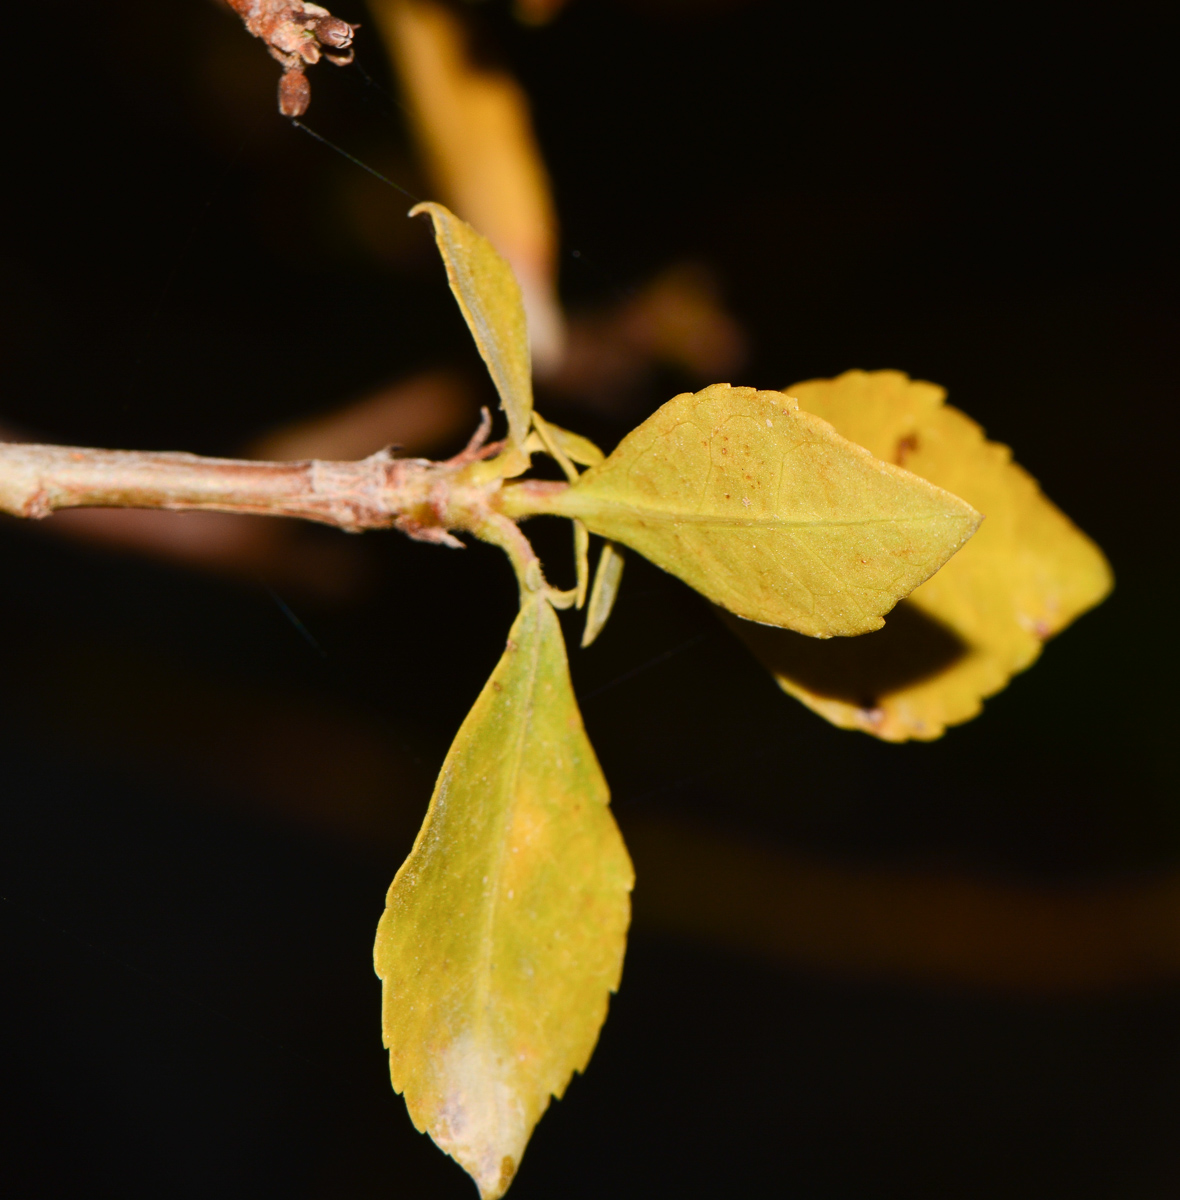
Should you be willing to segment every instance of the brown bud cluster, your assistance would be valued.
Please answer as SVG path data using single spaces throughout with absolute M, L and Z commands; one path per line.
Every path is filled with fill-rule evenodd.
M 284 71 L 279 84 L 279 107 L 282 115 L 289 118 L 294 118 L 304 115 L 310 102 L 310 85 L 306 75 L 301 67 L 293 67 Z
M 326 8 L 297 0 L 227 0 L 244 22 L 248 31 L 265 42 L 270 53 L 285 68 L 279 87 L 279 109 L 285 117 L 299 117 L 305 112 L 310 101 L 310 86 L 304 69 L 324 58 L 336 65 L 346 65 L 353 60 L 352 42 L 358 27 L 335 17 Z

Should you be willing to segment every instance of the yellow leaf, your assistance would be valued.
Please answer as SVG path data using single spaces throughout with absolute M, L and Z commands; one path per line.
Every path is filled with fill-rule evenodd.
M 588 553 L 589 549 L 589 532 L 581 521 L 572 522 L 574 533 L 576 577 L 576 588 L 575 607 L 580 610 L 586 602 L 589 579 Z
M 985 440 L 980 427 L 945 401 L 945 390 L 894 371 L 850 371 L 833 380 L 813 380 L 787 389 L 806 410 L 824 418 L 849 439 L 968 500 L 987 516 L 979 532 L 944 568 L 900 605 L 880 634 L 840 645 L 819 645 L 736 622 L 732 623 L 784 688 L 836 725 L 872 733 L 884 740 L 931 739 L 978 714 L 983 701 L 1038 658 L 1043 642 L 1107 596 L 1114 580 L 1103 552 L 1041 493 L 1035 480 L 1012 460 L 1008 447 Z
M 564 429 L 548 421 L 544 421 L 544 428 L 569 460 L 582 466 L 593 466 L 603 461 L 605 456 L 601 450 L 586 437 Z M 531 452 L 548 452 L 548 447 L 538 431 L 534 429 L 527 442 L 527 449 Z M 538 414 L 534 411 L 533 418 L 537 424 Z
M 590 595 L 581 646 L 585 649 L 595 641 L 612 612 L 620 584 L 625 558 L 621 550 L 612 541 L 605 541 L 602 547 Z
M 533 129 L 526 95 L 512 75 L 482 61 L 473 53 L 464 18 L 449 6 L 429 0 L 370 0 L 370 7 L 389 52 L 404 95 L 413 133 L 422 151 L 429 177 L 448 205 L 485 234 L 510 263 L 522 287 L 533 351 L 539 370 L 556 366 L 563 352 L 564 322 L 556 294 L 557 221 L 549 180 Z
M 555 435 L 559 445 L 573 462 L 583 466 L 594 466 L 603 461 L 605 456 L 601 449 L 586 437 L 554 425 L 550 421 L 549 428 Z
M 879 628 L 893 604 L 936 571 L 974 532 L 980 515 L 957 497 L 865 452 L 781 393 L 718 385 L 672 399 L 629 435 L 606 460 L 547 501 L 545 511 L 581 518 L 592 532 L 627 545 L 739 616 L 820 637 L 858 634 Z
M 605 456 L 589 440 L 551 424 L 534 411 L 532 415 L 533 429 L 525 448 L 528 453 L 543 450 L 555 460 L 571 482 L 579 478 L 574 461 L 585 461 L 588 456 L 593 461 L 602 461 Z M 574 538 L 574 551 L 576 570 L 576 586 L 574 592 L 574 606 L 580 610 L 585 603 L 589 579 L 588 564 L 589 532 L 581 521 L 575 519 L 572 523 Z M 566 445 L 575 452 L 572 456 L 566 451 Z
M 560 1097 L 574 1072 L 585 1069 L 621 973 L 634 872 L 608 805 L 608 791 L 573 697 L 560 626 L 548 601 L 529 595 L 510 633 L 507 649 L 451 746 L 415 846 L 393 882 L 377 935 L 374 965 L 383 982 L 384 1036 L 395 1090 L 404 1093 L 413 1122 L 473 1176 L 485 1200 L 502 1196 L 515 1172 L 533 1128 L 553 1096 Z
M 533 404 L 530 355 L 525 314 L 518 285 L 511 268 L 486 238 L 439 203 L 416 204 L 409 215 L 430 214 L 451 288 L 499 394 L 509 425 L 509 453 L 514 451 L 513 472 L 527 469 L 528 461 L 524 448 L 530 429 Z

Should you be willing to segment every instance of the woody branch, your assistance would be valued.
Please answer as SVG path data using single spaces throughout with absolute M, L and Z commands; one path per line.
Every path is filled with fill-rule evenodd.
M 108 507 L 209 511 L 301 518 L 353 532 L 393 527 L 418 540 L 460 546 L 450 531 L 464 531 L 500 543 L 508 520 L 501 511 L 507 507 L 515 518 L 543 509 L 543 504 L 531 505 L 523 495 L 537 491 L 538 498 L 566 485 L 526 481 L 503 488 L 497 475 L 471 469 L 500 450 L 502 443 L 484 444 L 488 424 L 486 420 L 467 448 L 450 460 L 397 459 L 386 450 L 357 461 L 273 462 L 210 458 L 185 453 L 126 451 L 0 442 L 0 513 L 37 520 L 63 508 Z

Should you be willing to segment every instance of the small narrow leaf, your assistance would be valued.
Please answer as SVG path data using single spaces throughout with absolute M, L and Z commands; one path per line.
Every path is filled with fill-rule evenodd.
M 557 434 L 557 427 L 551 425 L 534 410 L 532 417 L 533 430 L 540 440 L 546 451 L 559 465 L 569 481 L 574 481 L 578 476 L 578 471 L 564 450 Z
M 440 199 L 482 232 L 511 264 L 524 296 L 534 361 L 552 366 L 560 360 L 564 339 L 564 322 L 556 291 L 558 228 L 551 186 L 532 125 L 527 95 L 515 78 L 482 54 L 464 13 L 433 0 L 372 0 L 369 6 L 386 46 L 405 100 L 410 127 L 422 153 L 422 162 Z
M 536 595 L 528 597 L 511 631 L 507 649 L 449 751 L 415 847 L 394 880 L 377 934 L 374 965 L 383 982 L 384 1031 L 394 1089 L 404 1093 L 413 1122 L 473 1176 L 484 1200 L 502 1196 L 517 1168 L 530 1135 L 552 1096 L 561 1097 L 574 1071 L 585 1069 L 621 972 L 634 872 L 608 805 L 608 790 L 581 721 L 572 690 L 560 627 L 551 605 Z
M 591 441 L 582 435 L 570 431 L 547 421 L 546 425 L 548 430 L 553 436 L 557 444 L 570 460 L 582 466 L 594 466 L 603 461 L 606 455 Z
M 520 288 L 509 264 L 486 238 L 439 203 L 420 203 L 411 210 L 410 216 L 427 213 L 433 222 L 437 244 L 444 261 L 450 286 L 496 387 L 508 419 L 510 451 L 518 450 L 519 470 L 527 469 L 527 457 L 522 453 L 529 431 L 533 404 L 530 354 L 526 319 Z
M 597 453 L 600 462 L 603 457 L 591 443 L 548 422 L 535 411 L 532 415 L 533 429 L 525 449 L 532 453 L 533 437 L 540 443 L 540 447 L 556 461 L 569 481 L 577 481 L 578 471 L 564 447 L 563 442 L 568 442 L 585 454 L 584 448 L 578 446 L 575 440 L 585 442 L 585 446 Z M 580 610 L 585 603 L 589 582 L 588 560 L 589 532 L 582 521 L 575 519 L 571 523 L 573 528 L 576 581 L 574 592 L 574 606 Z
M 589 533 L 582 521 L 576 520 L 572 522 L 574 534 L 574 546 L 576 573 L 576 592 L 575 607 L 580 610 L 586 602 L 589 580 L 588 552 L 589 548 Z
M 564 429 L 546 420 L 546 429 L 569 460 L 583 466 L 593 466 L 603 461 L 606 456 L 595 444 L 583 436 Z M 545 442 L 535 430 L 529 437 L 527 447 L 530 452 L 549 452 Z M 534 413 L 534 421 L 538 414 Z
M 884 740 L 931 739 L 980 713 L 983 699 L 1002 689 L 1013 675 L 1033 664 L 1046 640 L 1104 598 L 1113 584 L 1110 568 L 1099 548 L 1042 494 L 1035 480 L 1014 462 L 1008 447 L 986 440 L 979 426 L 945 402 L 945 390 L 894 371 L 850 371 L 833 380 L 813 380 L 788 389 L 805 409 L 825 418 L 851 440 L 964 497 L 988 516 L 978 534 L 944 568 L 900 605 L 880 633 L 838 645 L 809 643 L 784 632 L 731 622 L 784 689 L 836 725 L 866 731 Z
M 611 541 L 605 541 L 600 553 L 593 585 L 591 590 L 581 645 L 584 649 L 595 641 L 612 612 L 620 584 L 625 559 L 622 550 Z
M 582 519 L 592 532 L 632 547 L 738 616 L 820 637 L 858 634 L 879 628 L 892 605 L 935 572 L 975 531 L 981 516 L 963 500 L 889 463 L 878 461 L 782 394 L 716 384 L 697 394 L 676 396 L 628 436 L 608 458 L 554 498 L 547 511 Z

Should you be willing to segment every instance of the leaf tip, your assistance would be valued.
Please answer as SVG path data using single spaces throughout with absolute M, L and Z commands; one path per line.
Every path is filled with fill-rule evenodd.
M 411 218 L 424 214 L 430 215 L 433 219 L 437 216 L 441 206 L 435 202 L 427 201 L 423 201 L 415 204 L 406 215 Z
M 516 1163 L 510 1155 L 504 1155 L 501 1161 L 498 1180 L 493 1187 L 488 1188 L 480 1183 L 481 1200 L 499 1200 L 507 1191 L 516 1173 Z
M 501 475 L 517 474 L 528 468 L 528 457 L 522 451 L 528 435 L 533 401 L 527 319 L 520 285 L 511 266 L 490 240 L 444 205 L 429 201 L 416 204 L 410 211 L 410 217 L 425 213 L 432 218 L 435 240 L 444 263 L 449 285 L 499 394 L 509 425 L 509 454 L 500 457 Z

